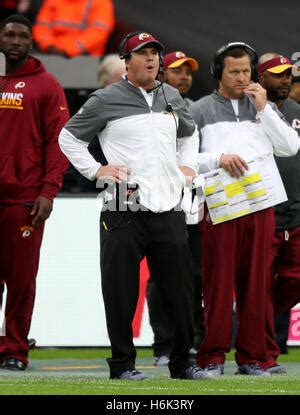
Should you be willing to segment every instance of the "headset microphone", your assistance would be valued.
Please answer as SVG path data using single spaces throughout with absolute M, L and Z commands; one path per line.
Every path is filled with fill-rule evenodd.
M 162 74 L 163 77 L 164 69 L 163 60 L 163 56 L 161 52 L 159 52 L 159 73 Z
M 166 110 L 168 112 L 173 112 L 173 109 L 171 104 L 169 103 L 167 103 Z

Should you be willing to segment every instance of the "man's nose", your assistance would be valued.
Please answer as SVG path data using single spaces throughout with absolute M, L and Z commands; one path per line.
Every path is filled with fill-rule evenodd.
M 287 84 L 291 83 L 291 75 L 286 74 L 286 76 L 285 74 L 282 78 L 282 82 L 285 84 Z
M 238 72 L 237 76 L 237 80 L 243 83 L 245 80 L 245 74 L 242 72 Z
M 15 45 L 20 45 L 20 38 L 18 36 L 14 36 L 12 40 L 12 44 Z

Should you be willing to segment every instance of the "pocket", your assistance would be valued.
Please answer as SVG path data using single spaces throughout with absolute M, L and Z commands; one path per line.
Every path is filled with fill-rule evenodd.
M 9 198 L 14 196 L 18 193 L 19 184 L 17 179 L 15 165 L 15 161 L 13 155 L 5 153 L 0 153 L 0 198 Z
M 131 212 L 124 212 L 116 211 L 114 212 L 107 210 L 101 212 L 100 221 L 100 230 L 102 235 L 109 233 L 120 228 L 123 228 L 129 225 L 132 221 L 132 216 Z

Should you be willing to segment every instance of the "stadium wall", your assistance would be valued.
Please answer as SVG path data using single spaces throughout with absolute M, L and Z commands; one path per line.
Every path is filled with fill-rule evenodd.
M 40 346 L 108 346 L 109 342 L 106 329 L 104 309 L 101 291 L 101 280 L 99 266 L 99 220 L 100 204 L 97 199 L 84 197 L 72 198 L 59 197 L 55 200 L 54 209 L 50 218 L 47 223 L 41 253 L 41 259 L 37 282 L 37 294 L 30 336 L 36 338 Z M 143 261 L 141 276 L 141 293 L 134 325 L 135 344 L 139 346 L 150 346 L 153 341 L 152 331 L 148 321 L 148 312 L 145 300 L 145 291 L 148 274 L 146 263 Z M 293 310 L 291 319 L 289 345 L 300 345 L 300 305 Z

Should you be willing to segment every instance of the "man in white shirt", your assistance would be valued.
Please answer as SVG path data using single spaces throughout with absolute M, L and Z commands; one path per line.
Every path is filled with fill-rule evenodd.
M 238 367 L 238 375 L 270 376 L 269 368 L 274 366 L 274 361 L 268 361 L 265 342 L 266 304 L 270 284 L 271 246 L 275 229 L 273 209 L 269 208 L 214 225 L 207 210 L 201 223 L 202 241 L 202 265 L 206 334 L 197 356 L 197 364 L 204 369 L 204 377 L 213 377 L 222 375 L 224 370 L 225 355 L 231 348 L 232 312 L 233 294 L 235 291 L 238 326 L 235 357 Z M 253 159 L 270 153 L 279 156 L 292 156 L 298 151 L 298 141 L 297 134 L 267 102 L 266 91 L 258 83 L 250 82 L 256 75 L 258 58 L 254 48 L 242 42 L 235 42 L 225 45 L 217 51 L 212 66 L 213 76 L 219 80 L 219 89 L 191 105 L 190 110 L 199 130 L 200 142 L 200 158 L 202 171 L 223 167 L 233 177 L 240 178 L 248 168 L 247 162 Z
M 132 337 L 132 324 L 139 292 L 139 263 L 146 256 L 151 274 L 159 283 L 168 285 L 175 327 L 175 338 L 170 356 L 169 369 L 172 378 L 197 379 L 203 377 L 200 368 L 191 367 L 189 361 L 189 347 L 193 337 L 191 260 L 188 247 L 184 213 L 179 208 L 182 192 L 187 176 L 192 180 L 197 169 L 199 144 L 197 130 L 177 90 L 156 80 L 159 69 L 163 46 L 150 33 L 132 32 L 124 38 L 120 46 L 120 58 L 125 60 L 127 74 L 122 80 L 92 94 L 88 101 L 66 125 L 62 131 L 59 139 L 62 150 L 77 169 L 89 179 L 109 179 L 111 183 L 117 184 L 113 199 L 105 204 L 101 214 L 101 265 L 102 289 L 106 313 L 107 327 L 112 349 L 112 357 L 107 360 L 110 367 L 110 379 L 142 380 L 146 377 L 135 369 L 136 352 Z M 97 134 L 104 157 L 101 165 L 87 151 L 88 144 Z M 125 196 L 131 193 L 132 187 L 134 191 L 128 203 Z M 177 164 L 176 154 L 179 150 L 180 168 Z

